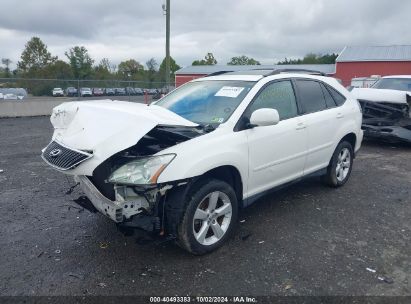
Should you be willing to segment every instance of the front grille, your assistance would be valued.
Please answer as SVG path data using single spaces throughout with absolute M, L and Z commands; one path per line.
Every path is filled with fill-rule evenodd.
M 89 153 L 82 151 L 66 147 L 56 141 L 52 141 L 45 149 L 42 154 L 43 160 L 50 165 L 60 170 L 67 170 L 72 169 L 79 165 L 79 164 L 92 157 L 93 155 Z

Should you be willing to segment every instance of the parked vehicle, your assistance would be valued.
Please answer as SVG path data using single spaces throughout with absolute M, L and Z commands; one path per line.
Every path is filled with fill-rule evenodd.
M 62 97 L 64 96 L 64 92 L 63 89 L 59 88 L 54 88 L 52 91 L 52 96 L 57 97 Z
M 135 92 L 134 88 L 130 87 L 126 87 L 125 89 L 126 93 L 126 95 L 136 95 L 136 90 Z
M 393 143 L 403 142 L 411 144 L 411 120 L 410 116 L 411 98 L 411 75 L 402 75 L 400 76 L 387 76 L 380 79 L 370 88 L 356 88 L 352 90 L 352 94 L 358 99 L 362 107 L 363 115 L 363 123 L 362 127 L 364 131 L 364 135 L 370 139 L 387 141 Z
M 140 96 L 144 95 L 144 93 L 143 89 L 139 88 L 134 88 L 136 95 Z
M 401 91 L 407 92 L 411 93 L 411 75 L 400 75 L 396 76 L 387 76 L 383 77 L 376 82 L 372 87 L 372 88 L 377 89 L 387 89 Z
M 27 91 L 23 88 L 0 88 L 0 100 L 2 99 L 9 100 L 7 99 L 18 100 L 23 100 L 26 96 L 27 98 Z
M 93 95 L 96 96 L 103 96 L 104 94 L 104 90 L 101 88 L 93 88 L 92 91 Z
M 67 97 L 73 97 L 78 96 L 78 92 L 76 88 L 72 87 L 68 87 L 66 90 L 66 93 Z
M 164 95 L 158 90 L 157 89 L 154 95 L 153 93 L 153 99 L 155 100 L 159 99 Z
M 123 96 L 126 95 L 126 91 L 125 88 L 115 88 L 115 94 L 119 96 Z
M 370 77 L 364 77 L 354 78 L 351 80 L 351 84 L 350 87 L 355 88 L 368 88 L 373 86 L 373 85 L 382 77 L 378 75 L 374 75 Z
M 115 89 L 111 88 L 105 88 L 105 95 L 108 96 L 112 96 L 116 95 Z
M 121 231 L 128 232 L 138 228 L 159 235 L 175 238 L 180 246 L 194 254 L 203 254 L 219 248 L 231 235 L 237 222 L 239 209 L 249 205 L 268 192 L 310 176 L 320 175 L 328 186 L 341 187 L 349 180 L 355 154 L 360 148 L 363 135 L 361 128 L 362 115 L 358 101 L 333 78 L 287 71 L 254 70 L 207 77 L 191 81 L 149 106 L 140 103 L 98 101 L 65 103 L 55 108 L 51 117 L 55 130 L 52 141 L 42 152 L 43 159 L 54 168 L 75 178 L 85 195 L 76 201 L 84 206 L 91 206 L 117 223 Z M 65 112 L 65 120 L 60 119 L 60 112 Z
M 148 96 L 149 95 L 155 95 L 156 94 L 158 90 L 156 89 L 147 89 Z
M 92 90 L 89 88 L 83 87 L 85 88 L 81 88 L 80 91 L 80 96 L 83 97 L 92 97 L 93 95 Z

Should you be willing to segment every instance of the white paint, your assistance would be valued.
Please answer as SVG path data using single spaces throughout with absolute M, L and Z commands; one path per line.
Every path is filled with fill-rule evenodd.
M 277 110 L 268 108 L 263 108 L 257 110 L 253 112 L 250 118 L 250 123 L 259 126 L 269 126 L 278 124 L 280 120 L 279 114 Z
M 62 104 L 54 109 L 50 119 L 55 129 L 52 139 L 57 141 L 68 147 L 80 150 L 93 151 L 93 157 L 76 168 L 64 173 L 75 175 L 92 175 L 93 170 L 101 163 L 114 154 L 134 145 L 146 134 L 158 124 L 186 126 L 195 126 L 197 125 L 162 107 L 156 106 L 148 106 L 143 104 L 108 100 L 103 100 L 99 101 L 71 102 Z
M 337 145 L 344 136 L 353 132 L 357 138 L 355 152 L 360 148 L 363 135 L 361 128 L 362 116 L 356 99 L 340 84 L 334 78 L 299 74 L 281 74 L 265 77 L 254 75 L 222 75 L 193 80 L 195 81 L 230 80 L 240 80 L 257 81 L 228 120 L 223 123 L 214 131 L 160 151 L 157 155 L 173 153 L 177 157 L 164 169 L 157 181 L 162 183 L 199 176 L 212 169 L 222 166 L 233 166 L 240 174 L 243 186 L 243 199 L 311 173 L 327 166 Z M 196 126 L 197 125 L 161 107 L 154 105 L 148 106 L 125 102 L 105 100 L 99 101 L 75 102 L 64 104 L 54 109 L 51 121 L 56 128 L 53 138 L 70 147 L 82 150 L 93 150 L 94 156 L 76 168 L 67 173 L 75 175 L 91 175 L 94 169 L 106 159 L 116 153 L 134 145 L 148 132 L 158 124 L 165 125 Z M 281 121 L 276 125 L 257 127 L 237 132 L 232 130 L 255 95 L 269 82 L 293 77 L 320 80 L 332 86 L 348 99 L 342 106 L 316 113 L 308 114 Z

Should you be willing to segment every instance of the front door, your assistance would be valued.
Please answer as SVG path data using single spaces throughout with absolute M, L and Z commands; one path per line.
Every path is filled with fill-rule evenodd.
M 302 176 L 304 168 L 308 143 L 305 124 L 302 118 L 298 116 L 298 110 L 294 90 L 291 81 L 287 80 L 283 80 L 270 83 L 264 87 L 247 110 L 245 114 L 248 118 L 256 109 L 267 108 L 275 109 L 279 112 L 280 122 L 276 125 L 272 126 L 256 127 L 246 130 L 247 134 L 249 151 L 249 168 L 248 197 L 298 178 Z

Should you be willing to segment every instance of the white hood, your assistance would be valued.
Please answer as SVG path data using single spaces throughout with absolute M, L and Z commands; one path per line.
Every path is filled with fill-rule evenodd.
M 197 125 L 166 109 L 155 105 L 148 106 L 144 104 L 118 101 L 104 100 L 97 101 L 73 102 L 64 103 L 54 108 L 51 117 L 51 121 L 55 129 L 53 135 L 53 139 L 70 148 L 81 150 L 93 151 L 93 157 L 82 164 L 78 167 L 65 173 L 77 175 L 92 175 L 93 170 L 105 160 L 116 153 L 135 145 L 140 139 L 157 125 L 188 126 L 197 126 Z
M 386 102 L 398 104 L 407 104 L 407 92 L 409 95 L 409 92 L 403 91 L 383 89 L 363 88 L 354 88 L 351 93 L 357 99 L 365 100 L 369 101 L 378 102 Z

